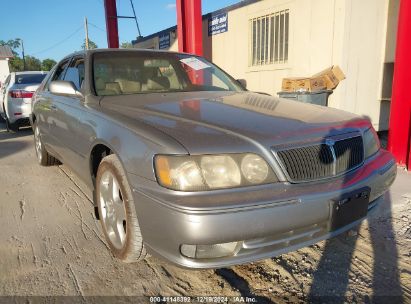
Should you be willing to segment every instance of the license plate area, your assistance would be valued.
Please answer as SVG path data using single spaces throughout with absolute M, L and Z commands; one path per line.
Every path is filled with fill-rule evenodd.
M 337 199 L 333 200 L 332 205 L 332 210 L 331 231 L 335 230 L 362 218 L 366 216 L 368 209 L 370 193 L 370 187 L 366 187 L 344 195 Z

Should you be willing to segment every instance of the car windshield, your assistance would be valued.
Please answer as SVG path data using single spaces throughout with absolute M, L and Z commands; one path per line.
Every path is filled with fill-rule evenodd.
M 166 53 L 142 51 L 138 52 L 134 51 L 128 52 L 103 52 L 94 54 L 93 59 L 93 69 L 94 85 L 96 94 L 101 96 L 108 95 L 141 94 L 148 93 L 163 92 L 214 91 L 239 91 L 243 90 L 235 80 L 220 69 L 203 58 L 191 55 L 174 53 Z
M 37 84 L 41 83 L 47 74 L 48 73 L 39 73 L 37 74 L 16 74 L 15 79 L 15 83 L 20 84 Z

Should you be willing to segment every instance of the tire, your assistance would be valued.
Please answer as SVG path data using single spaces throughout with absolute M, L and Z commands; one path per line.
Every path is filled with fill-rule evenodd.
M 6 124 L 6 128 L 8 132 L 15 133 L 19 131 L 19 127 L 18 124 L 14 123 L 10 123 L 9 118 L 8 120 L 7 114 L 4 107 L 4 103 L 3 106 L 4 117 Z
M 34 122 L 33 125 L 35 150 L 37 158 L 38 163 L 42 166 L 51 166 L 59 164 L 59 161 L 54 157 L 49 154 L 42 143 L 40 131 L 38 126 L 36 122 Z
M 137 262 L 143 260 L 147 255 L 138 221 L 132 193 L 123 168 L 117 156 L 112 154 L 103 158 L 98 168 L 96 180 L 96 203 L 98 210 L 100 221 L 104 234 L 113 255 L 124 262 L 128 263 Z

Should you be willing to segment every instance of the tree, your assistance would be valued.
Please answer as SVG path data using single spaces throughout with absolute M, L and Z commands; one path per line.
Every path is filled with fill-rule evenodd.
M 91 40 L 89 39 L 88 41 L 89 49 L 94 49 L 98 48 L 97 44 Z M 84 38 L 84 41 L 82 45 L 82 49 L 85 50 L 86 50 L 86 42 Z
M 27 70 L 28 71 L 35 71 L 42 70 L 49 71 L 57 62 L 51 59 L 46 59 L 42 62 L 37 58 L 33 56 L 25 56 L 26 66 L 24 70 L 24 64 L 23 59 L 18 56 L 18 50 L 21 46 L 21 39 L 17 38 L 15 39 L 11 39 L 7 41 L 0 40 L 0 45 L 5 45 L 9 46 L 12 50 L 14 57 L 9 59 L 9 66 L 11 72 L 15 72 Z
M 23 61 L 20 57 L 16 56 L 14 58 L 10 58 L 9 63 L 10 71 L 13 72 L 24 71 L 24 66 Z
M 0 45 L 6 45 L 10 47 L 14 55 L 17 56 L 17 50 L 21 45 L 21 40 L 18 38 L 14 39 L 11 39 L 7 41 L 1 40 L 0 41 Z
M 24 70 L 24 66 L 23 61 L 18 55 L 17 49 L 21 46 L 21 40 L 18 38 L 14 39 L 11 39 L 7 41 L 1 40 L 0 41 L 0 45 L 5 45 L 10 47 L 14 56 L 13 58 L 10 58 L 9 63 L 10 70 L 11 72 L 22 71 Z
M 41 62 L 38 58 L 31 56 L 27 56 L 25 57 L 26 65 L 26 70 L 29 71 L 37 71 L 41 70 L 42 66 Z
M 133 48 L 133 45 L 129 42 L 122 42 L 120 47 L 123 48 L 130 49 L 128 48 Z
M 46 71 L 50 71 L 52 67 L 56 64 L 56 61 L 52 59 L 51 59 L 48 58 L 43 60 L 41 66 L 41 70 Z

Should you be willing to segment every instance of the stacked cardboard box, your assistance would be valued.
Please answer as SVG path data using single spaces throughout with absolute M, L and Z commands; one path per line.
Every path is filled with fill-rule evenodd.
M 316 74 L 311 77 L 299 78 L 284 78 L 282 82 L 282 92 L 315 92 L 325 90 L 332 90 L 336 88 L 340 81 L 345 80 L 345 76 L 341 69 L 337 66 L 332 66 Z

